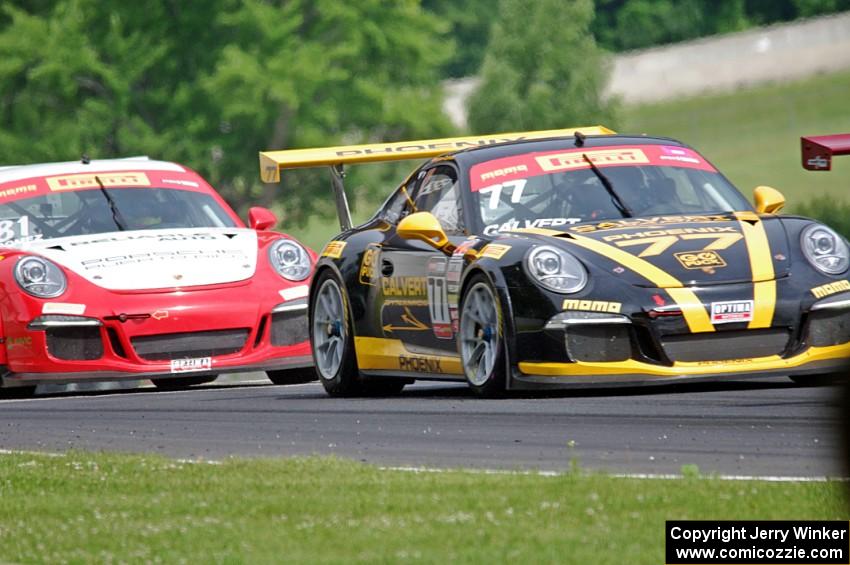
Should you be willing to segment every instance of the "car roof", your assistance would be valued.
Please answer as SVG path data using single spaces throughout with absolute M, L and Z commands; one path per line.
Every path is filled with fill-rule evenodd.
M 598 147 L 624 145 L 659 145 L 682 146 L 686 145 L 674 139 L 659 137 L 650 137 L 638 135 L 602 135 L 598 136 L 586 136 L 582 145 L 576 145 L 576 137 L 572 136 L 552 138 L 539 140 L 525 140 L 515 141 L 489 146 L 470 148 L 455 152 L 442 157 L 436 157 L 434 161 L 444 160 L 448 158 L 455 160 L 458 164 L 468 167 L 478 163 L 525 153 L 548 151 L 563 149 L 575 149 L 581 147 Z
M 86 163 L 80 160 L 76 161 L 18 165 L 0 167 L 0 185 L 19 180 L 48 176 L 79 173 L 138 170 L 184 172 L 190 172 L 187 168 L 171 162 L 152 160 L 147 157 L 129 157 L 131 158 L 115 159 L 92 160 Z

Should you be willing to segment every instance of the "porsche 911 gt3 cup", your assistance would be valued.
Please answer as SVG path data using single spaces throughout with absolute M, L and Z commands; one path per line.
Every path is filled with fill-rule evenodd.
M 712 164 L 692 148 L 672 139 L 621 135 L 599 126 L 589 128 L 261 153 L 261 174 L 266 181 L 277 181 L 280 169 L 321 165 L 333 166 L 336 190 L 341 188 L 339 171 L 344 164 L 410 158 L 434 157 L 415 170 L 366 224 L 351 228 L 343 193 L 337 192 L 342 230 L 322 251 L 310 295 L 310 329 L 314 359 L 323 385 L 333 395 L 392 392 L 417 379 L 465 380 L 475 391 L 489 396 L 507 390 L 787 375 L 800 382 L 843 371 L 850 355 L 850 252 L 846 241 L 829 227 L 803 217 L 778 215 L 785 199 L 771 187 L 756 187 L 753 207 Z
M 273 381 L 284 383 L 313 378 L 306 322 L 308 285 L 315 258 L 314 253 L 286 235 L 269 231 L 276 221 L 270 210 L 252 208 L 249 229 L 200 175 L 178 164 L 136 158 L 0 167 L 0 318 L 3 327 L 0 339 L 0 383 L 4 387 L 33 387 L 38 384 L 149 378 L 159 386 L 184 386 L 212 381 L 221 372 L 265 370 Z

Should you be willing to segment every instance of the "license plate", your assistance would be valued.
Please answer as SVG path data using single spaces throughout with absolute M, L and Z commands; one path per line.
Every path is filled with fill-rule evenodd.
M 204 357 L 202 358 L 194 358 L 174 359 L 170 361 L 171 369 L 171 373 L 181 373 L 211 370 L 211 357 Z

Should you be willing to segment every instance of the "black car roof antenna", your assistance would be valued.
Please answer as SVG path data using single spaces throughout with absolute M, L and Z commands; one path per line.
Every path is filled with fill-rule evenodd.
M 616 192 L 610 180 L 591 160 L 586 153 L 582 153 L 582 157 L 589 165 L 594 174 L 597 176 L 611 197 L 614 204 L 624 217 L 633 217 L 634 213 L 627 207 Z
M 575 141 L 575 146 L 580 147 L 584 146 L 586 135 L 579 131 L 575 131 L 574 133 Z

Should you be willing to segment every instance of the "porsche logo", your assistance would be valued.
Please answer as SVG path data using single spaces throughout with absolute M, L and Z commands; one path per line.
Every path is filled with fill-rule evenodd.
M 157 320 L 168 318 L 169 314 L 168 311 L 162 310 L 158 310 L 151 314 L 151 317 Z

